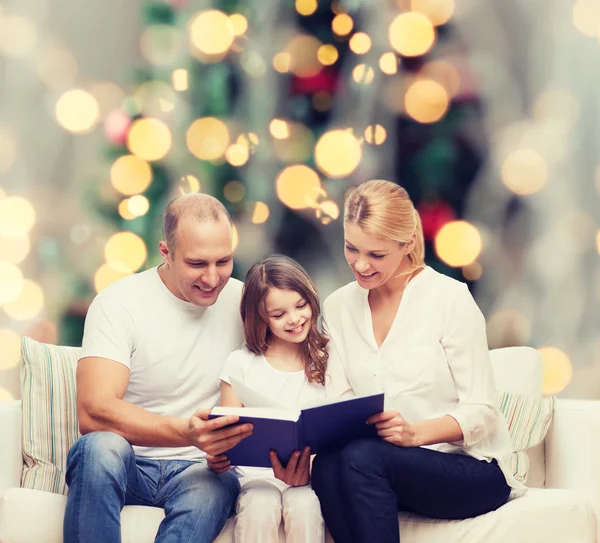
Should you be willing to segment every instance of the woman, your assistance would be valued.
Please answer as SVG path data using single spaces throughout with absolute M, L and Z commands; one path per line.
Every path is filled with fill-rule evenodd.
M 343 448 L 316 456 L 312 475 L 313 487 L 319 498 L 326 523 L 336 543 L 360 542 L 397 543 L 400 539 L 397 511 L 407 511 L 442 519 L 463 519 L 492 511 L 505 503 L 511 494 L 520 495 L 526 488 L 514 479 L 509 467 L 511 448 L 506 424 L 496 405 L 496 395 L 489 358 L 484 319 L 465 285 L 425 266 L 422 227 L 418 214 L 404 189 L 388 181 L 368 181 L 350 193 L 344 210 L 345 256 L 357 280 L 335 291 L 324 303 L 324 323 L 332 341 L 330 348 L 328 394 L 368 394 L 381 391 L 385 392 L 385 411 L 367 421 L 376 426 L 379 438 L 358 440 Z

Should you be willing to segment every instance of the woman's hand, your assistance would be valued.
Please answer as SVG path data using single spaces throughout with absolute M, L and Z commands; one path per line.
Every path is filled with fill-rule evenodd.
M 207 458 L 207 463 L 210 469 L 216 473 L 219 474 L 225 473 L 231 469 L 231 464 L 227 456 L 223 454 L 215 456 L 208 454 L 206 458 Z
M 295 487 L 308 485 L 310 481 L 310 448 L 306 447 L 301 454 L 298 450 L 293 453 L 285 469 L 281 464 L 275 452 L 271 450 L 270 457 L 275 477 L 289 485 Z
M 414 427 L 410 424 L 396 411 L 385 411 L 367 419 L 367 423 L 375 425 L 379 436 L 386 441 L 395 445 L 403 447 L 415 447 L 419 445 Z

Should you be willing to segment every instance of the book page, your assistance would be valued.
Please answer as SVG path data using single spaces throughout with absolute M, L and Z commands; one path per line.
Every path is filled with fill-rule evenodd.
M 216 415 L 237 415 L 241 417 L 248 417 L 265 419 L 295 421 L 299 418 L 299 414 L 300 413 L 281 408 L 261 407 L 235 407 L 217 406 L 211 409 L 211 414 Z

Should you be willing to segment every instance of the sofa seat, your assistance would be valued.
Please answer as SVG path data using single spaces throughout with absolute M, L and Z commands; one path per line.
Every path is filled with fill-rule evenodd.
M 596 519 L 592 506 L 574 492 L 560 489 L 530 489 L 526 495 L 511 501 L 495 511 L 476 518 L 459 521 L 442 521 L 405 513 L 400 514 L 401 537 L 402 543 L 461 543 L 474 542 L 497 543 L 547 543 L 551 542 L 570 543 L 594 543 L 596 539 Z M 62 523 L 66 501 L 65 496 L 27 489 L 13 488 L 2 494 L 0 508 L 0 543 L 62 543 Z M 138 506 L 126 506 L 122 514 L 122 543 L 152 543 L 163 516 L 162 509 Z M 216 542 L 227 543 L 232 541 L 233 523 L 230 519 Z

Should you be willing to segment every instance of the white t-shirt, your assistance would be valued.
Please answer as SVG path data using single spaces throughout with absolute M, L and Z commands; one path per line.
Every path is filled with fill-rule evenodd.
M 232 352 L 226 360 L 221 376 L 221 380 L 229 384 L 232 377 L 240 381 L 247 387 L 259 393 L 263 396 L 283 407 L 293 410 L 298 410 L 307 404 L 325 398 L 325 386 L 309 382 L 304 371 L 287 372 L 274 368 L 263 355 L 256 355 L 245 348 Z M 275 478 L 271 468 L 236 467 L 235 471 L 240 477 L 242 486 L 252 479 L 259 478 L 268 480 L 284 491 L 289 486 Z
M 129 381 L 123 400 L 160 415 L 176 417 L 189 417 L 199 408 L 211 408 L 218 404 L 220 393 L 219 379 L 225 358 L 242 344 L 243 333 L 239 311 L 242 283 L 232 277 L 223 289 L 214 305 L 204 308 L 179 299 L 168 290 L 155 268 L 119 280 L 105 289 L 93 300 L 86 318 L 81 357 L 101 357 L 121 363 L 130 369 Z M 136 455 L 158 459 L 199 459 L 206 455 L 196 447 L 134 447 Z
M 496 459 L 515 495 L 523 492 L 525 487 L 515 480 L 510 469 L 511 444 L 506 421 L 497 406 L 497 396 L 489 356 L 484 318 L 465 284 L 455 280 L 427 267 L 408 283 L 393 323 L 381 347 L 375 341 L 367 291 L 354 282 L 335 291 L 324 303 L 323 321 L 331 342 L 327 384 L 333 395 L 345 395 L 351 388 L 356 395 L 385 392 L 385 409 L 397 410 L 409 423 L 450 415 L 460 424 L 464 439 L 461 443 L 444 443 L 432 445 L 426 448 L 452 453 L 466 454 L 482 460 Z

